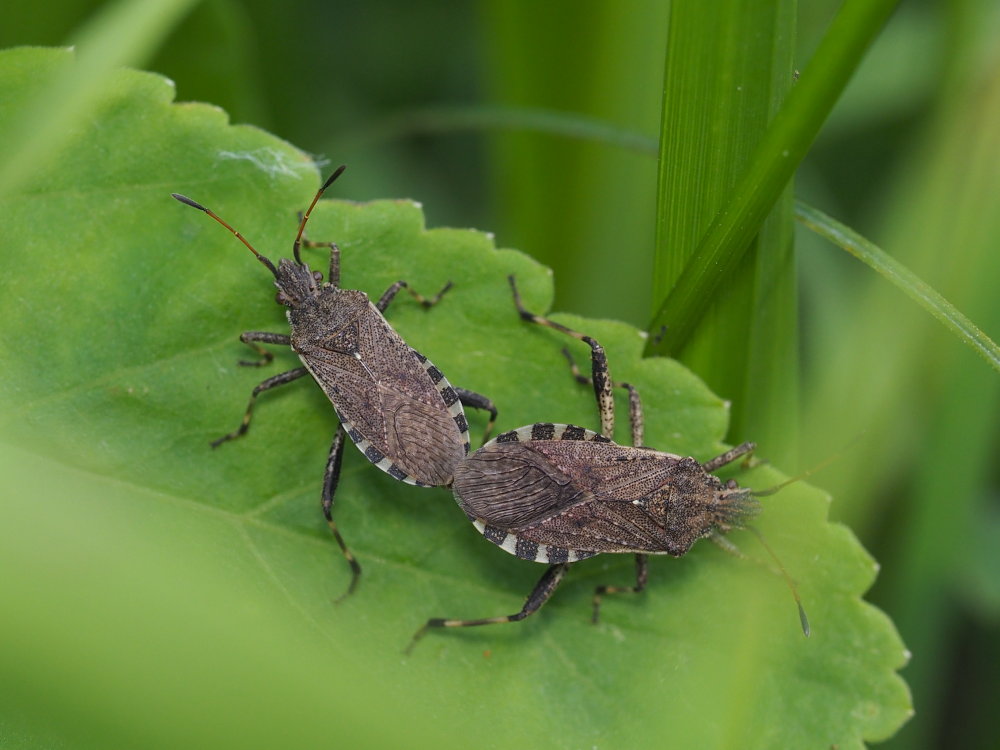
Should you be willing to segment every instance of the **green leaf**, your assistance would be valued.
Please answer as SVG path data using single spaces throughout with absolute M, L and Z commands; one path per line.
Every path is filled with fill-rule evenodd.
M 248 351 L 236 340 L 241 330 L 287 330 L 268 275 L 237 241 L 211 220 L 168 197 L 179 191 L 214 209 L 273 259 L 288 252 L 296 216 L 319 184 L 314 167 L 298 150 L 254 128 L 229 126 L 222 112 L 206 105 L 173 104 L 170 83 L 153 75 L 122 70 L 113 79 L 96 110 L 52 156 L 59 171 L 42 171 L 2 205 L 6 228 L 0 306 L 9 331 L 1 340 L 0 470 L 7 499 L 0 507 L 0 593 L 0 733 L 21 747 L 194 746 L 544 746 L 851 747 L 892 734 L 909 712 L 908 691 L 895 672 L 905 661 L 904 648 L 886 616 L 860 599 L 877 568 L 847 528 L 826 522 L 827 497 L 800 483 L 767 500 L 759 525 L 798 583 L 814 629 L 804 640 L 788 592 L 750 533 L 732 535 L 749 559 L 737 559 L 703 542 L 683 560 L 654 559 L 647 593 L 607 601 L 600 626 L 588 623 L 593 586 L 630 581 L 632 560 L 611 555 L 579 563 L 544 611 L 520 624 L 429 634 L 408 659 L 400 651 L 428 616 L 477 617 L 516 611 L 543 568 L 509 556 L 476 533 L 445 490 L 402 486 L 349 449 L 337 498 L 336 519 L 365 569 L 359 592 L 337 607 L 330 602 L 345 588 L 349 573 L 318 512 L 320 480 L 336 418 L 321 392 L 305 380 L 261 397 L 250 434 L 213 452 L 208 441 L 235 427 L 254 383 L 297 362 L 286 352 L 266 372 L 235 365 Z M 559 350 L 567 342 L 555 332 L 524 325 L 513 309 L 505 276 L 515 272 L 529 307 L 543 313 L 553 294 L 550 274 L 519 252 L 495 249 L 488 235 L 468 230 L 425 229 L 420 207 L 409 201 L 322 202 L 309 226 L 312 239 L 336 239 L 343 251 L 343 283 L 376 295 L 400 277 L 429 294 L 451 279 L 455 288 L 430 312 L 400 296 L 388 315 L 401 334 L 460 385 L 491 395 L 500 408 L 500 430 L 543 419 L 594 425 L 593 395 L 571 380 Z M 727 420 L 725 404 L 674 360 L 641 358 L 644 336 L 626 324 L 557 316 L 605 343 L 615 376 L 635 383 L 644 395 L 648 444 L 705 459 L 720 451 Z M 0 54 L 0 101 L 16 104 L 75 63 L 66 51 L 15 50 Z M 742 483 L 762 488 L 780 481 L 781 473 L 763 465 L 739 476 Z M 349 172 L 335 190 L 349 191 Z
M 8 136 L 0 145 L 0 196 L 16 189 L 54 152 L 53 144 L 72 137 L 72 130 L 66 127 L 68 122 L 88 116 L 118 66 L 143 63 L 152 54 L 159 42 L 194 4 L 194 0 L 123 0 L 108 5 L 74 35 L 74 42 L 82 48 L 77 65 L 63 70 L 43 88 L 29 92 L 27 102 L 18 109 L 10 109 L 18 115 L 9 125 Z

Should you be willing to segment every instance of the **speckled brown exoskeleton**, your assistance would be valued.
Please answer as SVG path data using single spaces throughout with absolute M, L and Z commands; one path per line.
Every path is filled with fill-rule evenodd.
M 602 595 L 643 591 L 647 583 L 647 555 L 683 556 L 701 538 L 710 537 L 732 552 L 736 549 L 722 536 L 732 529 L 744 528 L 759 509 L 758 496 L 770 494 L 778 488 L 757 492 L 717 478 L 712 472 L 751 453 L 755 446 L 747 441 L 706 462 L 643 447 L 643 423 L 640 397 L 633 385 L 612 382 L 603 347 L 595 340 L 524 309 L 513 277 L 509 278 L 520 317 L 585 341 L 591 348 L 593 377 L 587 378 L 574 369 L 577 380 L 593 384 L 601 418 L 600 434 L 576 425 L 539 422 L 500 434 L 457 466 L 452 487 L 457 502 L 478 531 L 490 541 L 519 558 L 549 565 L 518 613 L 478 619 L 431 618 L 415 635 L 407 651 L 430 629 L 475 626 L 519 621 L 539 610 L 552 595 L 572 563 L 604 553 L 635 554 L 636 580 L 633 586 L 600 586 L 594 592 L 592 620 L 597 623 Z M 617 386 L 628 390 L 633 446 L 613 443 L 614 407 L 612 387 Z M 798 604 L 802 627 L 808 636 L 808 624 L 793 583 L 778 563 Z
M 333 500 L 338 481 L 346 433 L 370 462 L 400 481 L 423 487 L 450 485 L 455 468 L 470 452 L 469 428 L 462 404 L 491 412 L 487 436 L 497 413 L 491 401 L 480 394 L 453 386 L 425 356 L 408 346 L 382 315 L 399 290 L 406 289 L 424 308 L 434 306 L 451 286 L 450 281 L 433 299 L 426 299 L 410 289 L 405 281 L 396 281 L 374 304 L 363 291 L 340 288 L 340 251 L 336 244 L 305 241 L 304 233 L 310 214 L 324 192 L 345 169 L 342 165 L 326 180 L 301 218 L 293 245 L 293 259 L 282 258 L 277 266 L 251 246 L 243 236 L 208 208 L 177 193 L 172 197 L 209 215 L 236 236 L 275 277 L 276 301 L 287 308 L 290 334 L 249 331 L 239 337 L 260 355 L 259 360 L 239 362 L 249 367 L 269 364 L 274 357 L 259 344 L 288 345 L 299 357 L 303 366 L 269 377 L 254 388 L 239 428 L 211 443 L 213 447 L 246 434 L 258 394 L 310 374 L 328 396 L 340 421 L 327 460 L 321 497 L 323 514 L 353 573 L 346 594 L 355 590 L 361 570 L 332 517 Z M 300 257 L 301 246 L 330 248 L 329 274 L 325 283 L 321 272 L 311 270 Z

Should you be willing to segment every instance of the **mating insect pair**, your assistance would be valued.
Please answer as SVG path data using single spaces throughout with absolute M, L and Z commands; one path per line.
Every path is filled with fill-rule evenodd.
M 706 463 L 642 447 L 642 414 L 637 392 L 629 385 L 633 448 L 612 443 L 615 407 L 604 349 L 595 340 L 524 310 L 511 277 L 515 301 L 522 317 L 585 341 L 592 349 L 592 378 L 577 377 L 593 383 L 601 418 L 601 434 L 571 425 L 539 423 L 504 433 L 469 456 L 468 426 L 462 404 L 491 411 L 487 436 L 498 412 L 486 397 L 452 386 L 425 357 L 405 343 L 381 315 L 405 282 L 393 283 L 374 306 L 361 291 L 339 289 L 339 248 L 329 242 L 331 257 L 327 283 L 300 260 L 300 247 L 321 245 L 303 240 L 305 226 L 320 196 L 343 171 L 342 166 L 323 184 L 300 221 L 293 247 L 294 261 L 283 258 L 276 267 L 211 210 L 177 193 L 173 197 L 210 215 L 243 242 L 275 277 L 278 302 L 286 306 L 292 335 L 248 331 L 239 337 L 262 356 L 248 365 L 266 364 L 273 358 L 259 343 L 289 345 L 301 358 L 303 366 L 269 378 L 255 387 L 239 429 L 212 443 L 216 446 L 246 433 L 258 394 L 310 373 L 331 400 L 341 422 L 329 453 L 322 494 L 323 513 L 353 573 L 347 594 L 355 589 L 361 571 L 331 516 L 346 433 L 371 462 L 397 479 L 420 486 L 452 486 L 456 499 L 478 530 L 489 540 L 521 558 L 550 564 L 519 613 L 475 620 L 431 619 L 415 635 L 409 648 L 430 628 L 475 626 L 521 620 L 538 610 L 554 592 L 570 563 L 602 553 L 636 553 L 637 584 L 625 588 L 602 586 L 594 594 L 594 620 L 603 594 L 643 590 L 647 577 L 646 554 L 683 555 L 700 537 L 720 535 L 743 524 L 759 507 L 752 492 L 710 474 L 754 449 L 748 442 Z M 429 301 L 408 290 L 425 307 L 434 305 L 451 284 Z

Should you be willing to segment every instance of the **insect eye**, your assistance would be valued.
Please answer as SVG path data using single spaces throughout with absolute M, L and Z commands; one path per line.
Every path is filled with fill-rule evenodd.
M 313 271 L 312 274 L 313 279 L 319 284 L 321 284 L 323 280 L 322 272 L 318 271 Z

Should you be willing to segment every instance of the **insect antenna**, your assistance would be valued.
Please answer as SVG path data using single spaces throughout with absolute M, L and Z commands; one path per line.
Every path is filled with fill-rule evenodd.
M 785 487 L 793 483 L 803 480 L 825 468 L 839 458 L 847 450 L 853 446 L 860 435 L 843 448 L 812 467 L 791 478 L 769 488 L 761 490 L 754 490 L 750 493 L 756 497 L 761 497 L 775 494 Z
M 797 605 L 802 629 L 807 638 L 810 634 L 810 626 L 795 584 L 776 555 L 759 530 L 751 525 L 744 526 L 755 535 L 774 561 L 790 589 Z M 803 480 L 821 470 L 840 457 L 844 451 L 851 447 L 860 436 L 843 448 L 809 469 L 772 487 L 761 490 L 751 490 L 750 494 L 754 497 L 760 497 L 772 495 L 791 484 Z
M 300 249 L 305 227 L 308 220 L 313 209 L 325 191 L 346 169 L 346 165 L 341 165 L 331 174 L 317 192 L 308 208 L 302 216 L 296 237 L 293 244 L 293 255 L 295 260 L 298 265 L 303 265 L 300 256 Z
M 265 267 L 277 278 L 277 270 L 272 262 L 267 258 L 254 249 L 252 245 L 235 229 L 220 217 L 208 208 L 185 196 L 177 193 L 172 193 L 171 196 L 180 202 L 204 212 L 227 229 L 250 250 Z
M 796 586 L 778 557 L 765 539 L 762 533 L 754 525 L 748 525 L 744 527 L 751 531 L 757 538 L 776 564 L 782 576 L 789 587 L 797 605 L 801 627 L 803 632 L 806 637 L 810 637 L 810 625 Z

